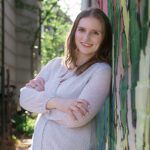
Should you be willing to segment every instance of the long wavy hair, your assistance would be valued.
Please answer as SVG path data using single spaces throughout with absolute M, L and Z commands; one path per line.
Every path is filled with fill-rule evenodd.
M 66 40 L 66 44 L 64 61 L 63 61 L 65 65 L 69 70 L 72 64 L 77 67 L 76 74 L 77 75 L 79 75 L 87 69 L 93 64 L 99 62 L 105 62 L 111 65 L 111 60 L 112 42 L 112 29 L 111 24 L 108 18 L 102 10 L 98 8 L 89 8 L 85 10 L 84 10 L 80 13 L 79 14 L 73 24 L 68 36 Z M 87 17 L 93 17 L 97 19 L 103 24 L 104 28 L 104 35 L 103 40 L 95 54 L 95 55 L 86 62 L 80 66 L 78 66 L 76 65 L 77 57 L 77 47 L 75 43 L 75 33 L 77 29 L 79 22 L 82 18 L 86 18 Z

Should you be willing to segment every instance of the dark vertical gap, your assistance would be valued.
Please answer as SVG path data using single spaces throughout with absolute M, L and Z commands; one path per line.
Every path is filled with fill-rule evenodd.
M 41 57 L 41 11 L 39 7 L 39 23 L 40 27 L 39 38 L 39 54 Z
M 92 5 L 92 4 L 91 0 L 88 0 L 88 7 L 91 7 Z
M 4 14 L 5 10 L 3 9 L 5 9 L 4 0 L 0 1 L 2 2 L 2 46 L 1 44 L 2 48 L 2 54 L 1 52 L 2 57 L 0 58 L 2 58 L 1 63 L 2 64 L 1 69 L 1 100 L 2 106 L 1 104 L 2 110 L 1 108 L 2 122 L 2 136 L 6 135 L 5 134 L 5 86 L 4 88 L 5 82 L 5 73 L 4 58 L 4 46 L 5 40 L 4 33 L 5 35 L 4 26 Z

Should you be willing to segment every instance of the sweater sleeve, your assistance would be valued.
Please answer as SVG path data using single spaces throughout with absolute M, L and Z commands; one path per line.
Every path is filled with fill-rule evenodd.
M 46 109 L 46 105 L 47 101 L 51 98 L 47 92 L 45 91 L 40 91 L 40 92 L 35 90 L 31 88 L 28 88 L 24 87 L 20 89 L 20 103 L 21 107 L 22 107 L 27 110 L 31 112 L 39 113 L 43 113 L 49 111 L 47 110 Z M 52 60 L 47 63 L 47 64 L 39 73 L 35 78 L 40 77 L 42 77 L 45 81 L 45 82 L 47 81 L 52 69 L 53 64 L 55 60 L 55 59 Z
M 56 110 L 55 109 L 53 114 L 49 115 L 49 119 L 57 122 L 58 123 L 62 124 L 70 128 L 80 127 L 86 125 L 89 121 L 93 119 L 94 117 L 99 111 L 105 102 L 109 93 L 110 89 L 111 77 L 111 68 L 108 66 L 102 69 L 100 68 L 95 71 L 86 85 L 79 96 L 78 99 L 83 99 L 87 101 L 90 105 L 88 109 L 89 112 L 83 118 L 77 117 L 78 120 L 77 121 L 73 121 L 68 115 L 62 112 Z

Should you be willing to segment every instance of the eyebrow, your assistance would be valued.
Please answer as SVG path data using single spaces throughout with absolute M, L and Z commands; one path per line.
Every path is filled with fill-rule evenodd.
M 91 29 L 93 30 L 97 32 L 103 33 L 102 32 L 101 30 Z M 76 28 L 80 28 L 87 29 L 85 27 L 79 26 Z

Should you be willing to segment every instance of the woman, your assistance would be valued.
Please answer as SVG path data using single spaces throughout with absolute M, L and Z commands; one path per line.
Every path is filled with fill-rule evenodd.
M 91 8 L 81 12 L 76 18 L 66 42 L 65 58 L 56 58 L 50 61 L 40 72 L 35 79 L 26 84 L 26 87 L 21 88 L 20 103 L 23 108 L 29 111 L 39 113 L 34 132 L 32 150 L 96 150 L 97 145 L 96 136 L 96 116 L 109 94 L 111 79 L 110 55 L 112 47 L 112 34 L 110 22 L 106 15 L 98 8 Z

